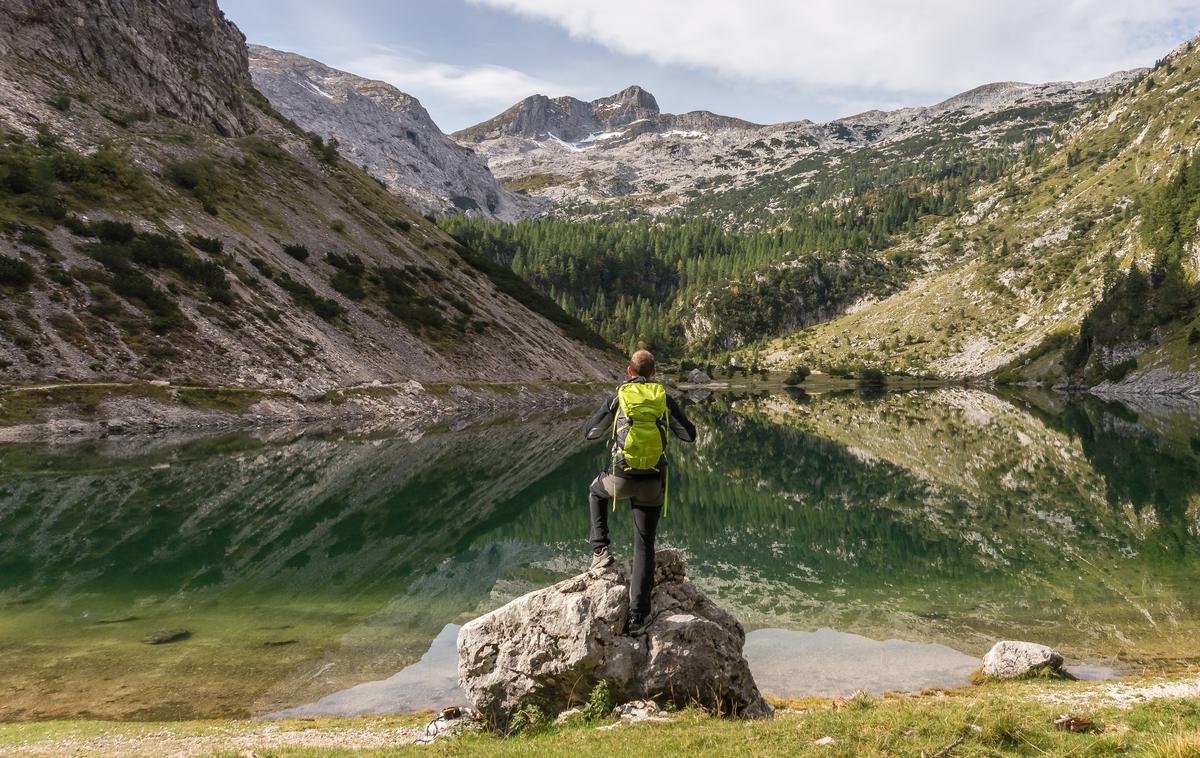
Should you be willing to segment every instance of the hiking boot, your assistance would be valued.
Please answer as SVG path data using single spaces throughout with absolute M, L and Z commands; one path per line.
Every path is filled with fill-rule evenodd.
M 627 623 L 625 634 L 628 636 L 635 637 L 644 634 L 649 624 L 649 620 L 636 617 L 637 616 L 630 616 Z
M 592 552 L 593 554 L 589 570 L 592 571 L 603 570 L 614 564 L 615 560 L 608 547 L 602 547 Z

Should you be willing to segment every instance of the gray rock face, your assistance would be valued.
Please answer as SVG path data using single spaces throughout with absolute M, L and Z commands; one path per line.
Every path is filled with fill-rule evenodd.
M 1039 669 L 1047 668 L 1056 673 L 1062 673 L 1063 656 L 1048 646 L 1034 643 L 1015 641 L 1002 641 L 996 643 L 984 658 L 983 671 L 985 675 L 1001 679 L 1009 679 L 1021 677 Z
M 585 700 L 596 683 L 606 680 L 614 701 L 651 700 L 683 706 L 696 701 L 715 711 L 752 718 L 768 717 L 773 710 L 761 697 L 742 652 L 745 635 L 739 622 L 710 600 L 686 579 L 683 561 L 676 551 L 660 551 L 657 555 L 651 622 L 645 633 L 633 638 L 622 634 L 627 615 L 628 579 L 626 567 L 618 565 L 603 572 L 583 574 L 524 596 L 463 626 L 458 639 L 460 684 L 486 720 L 503 728 L 519 705 L 536 704 L 553 716 Z
M 61 67 L 101 76 L 133 101 L 198 126 L 215 128 L 224 135 L 243 135 L 257 128 L 244 97 L 250 86 L 244 35 L 220 11 L 215 0 L 178 0 L 151 2 L 140 0 L 5 0 L 0 17 L 0 53 L 50 61 Z
M 750 127 L 757 126 L 742 120 L 701 111 L 680 115 L 662 113 L 653 95 L 640 87 L 633 85 L 615 94 L 588 102 L 567 96 L 555 98 L 539 95 L 530 96 L 492 119 L 455 133 L 454 137 L 465 142 L 479 142 L 505 137 L 539 140 L 551 139 L 569 143 L 589 144 L 615 139 L 619 136 L 658 132 L 674 128 L 693 128 L 702 124 L 715 128 Z
M 251 44 L 249 64 L 254 83 L 276 109 L 308 131 L 338 139 L 342 154 L 388 185 L 388 189 L 423 211 L 446 212 L 473 212 L 504 220 L 513 220 L 537 214 L 544 203 L 502 189 L 482 157 L 443 134 L 417 99 L 387 84 L 340 71 L 303 56 Z
M 710 376 L 700 369 L 696 368 L 691 370 L 687 376 L 687 382 L 694 384 L 708 384 L 712 382 L 712 378 Z

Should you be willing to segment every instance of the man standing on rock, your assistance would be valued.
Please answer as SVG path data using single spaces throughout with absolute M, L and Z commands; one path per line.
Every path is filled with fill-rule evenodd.
M 641 633 L 649 619 L 655 564 L 655 541 L 658 524 L 665 507 L 669 479 L 665 452 L 669 431 L 683 442 L 694 442 L 695 428 L 675 401 L 655 379 L 656 371 L 654 356 L 644 349 L 632 354 L 627 370 L 627 378 L 586 423 L 585 434 L 590 441 L 609 433 L 613 442 L 611 467 L 596 477 L 588 489 L 591 520 L 590 541 L 593 552 L 591 570 L 603 570 L 615 562 L 609 548 L 608 513 L 610 502 L 628 498 L 631 502 L 635 534 L 627 631 L 631 635 Z

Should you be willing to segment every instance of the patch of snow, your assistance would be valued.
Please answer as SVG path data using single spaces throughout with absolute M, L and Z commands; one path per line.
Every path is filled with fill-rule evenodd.
M 548 135 L 550 139 L 571 152 L 581 152 L 596 147 L 593 145 L 586 147 L 581 147 L 577 144 L 568 142 L 551 133 Z
M 662 133 L 662 137 L 669 137 L 673 136 L 685 138 L 695 138 L 707 140 L 711 136 L 702 131 L 686 130 L 670 130 Z
M 306 80 L 306 82 L 313 91 L 322 96 L 333 101 L 334 96 L 310 80 Z
M 602 141 L 612 139 L 622 136 L 627 132 L 624 131 L 618 131 L 614 132 L 606 132 L 589 134 L 588 136 L 581 140 L 576 144 L 581 144 Z

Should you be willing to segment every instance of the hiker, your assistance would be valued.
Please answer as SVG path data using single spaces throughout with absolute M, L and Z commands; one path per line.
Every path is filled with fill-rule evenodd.
M 694 442 L 695 427 L 656 379 L 655 359 L 649 351 L 639 350 L 632 355 L 626 371 L 628 377 L 585 424 L 586 439 L 593 440 L 607 434 L 613 439 L 612 464 L 594 479 L 589 488 L 590 521 L 590 542 L 593 552 L 590 570 L 601 570 L 613 564 L 614 559 L 609 548 L 608 509 L 616 500 L 628 498 L 631 502 L 634 527 L 634 552 L 626 633 L 633 635 L 640 633 L 648 622 L 655 564 L 655 541 L 658 524 L 665 507 L 669 481 L 666 457 L 667 429 L 683 442 Z

